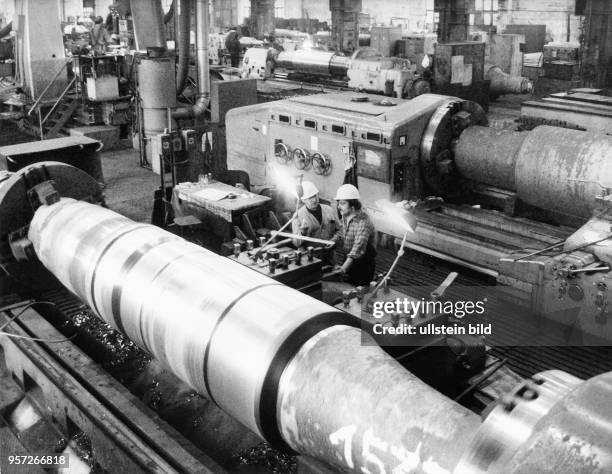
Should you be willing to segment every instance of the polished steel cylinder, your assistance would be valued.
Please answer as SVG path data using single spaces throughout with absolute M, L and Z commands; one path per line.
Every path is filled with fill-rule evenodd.
M 609 420 L 612 409 L 612 373 L 608 372 L 592 378 L 578 385 L 557 403 L 547 412 L 540 412 L 541 416 L 527 441 L 521 444 L 511 460 L 507 464 L 503 471 L 515 474 L 529 472 L 547 473 L 612 472 L 612 425 Z
M 60 203 L 39 208 L 31 223 L 29 235 L 40 261 L 69 289 L 88 303 L 100 317 L 145 349 L 180 378 L 199 392 L 209 397 L 228 413 L 264 438 L 273 438 L 275 410 L 262 414 L 260 406 L 276 395 L 276 371 L 282 372 L 283 359 L 321 328 L 349 319 L 347 315 L 284 285 L 153 226 L 136 223 L 109 210 L 69 199 L 62 199 Z
M 609 420 L 612 409 L 612 373 L 602 374 L 585 382 L 569 374 L 556 370 L 551 370 L 536 375 L 520 384 L 497 405 L 487 416 L 469 448 L 455 470 L 454 474 L 481 474 L 499 472 L 512 474 L 525 473 L 545 473 L 612 472 L 612 425 Z
M 476 431 L 480 418 L 421 382 L 381 350 L 371 339 L 353 326 L 355 318 L 262 275 L 153 226 L 135 223 L 105 208 L 66 198 L 37 210 L 30 225 L 29 236 L 39 260 L 70 290 L 87 302 L 100 317 L 133 340 L 194 389 L 216 402 L 222 409 L 256 433 L 276 445 L 289 447 L 341 468 L 362 472 L 374 459 L 368 452 L 377 449 L 377 463 L 388 472 L 405 462 L 418 471 L 426 472 L 425 466 L 450 471 Z
M 343 56 L 340 56 L 333 52 L 329 52 L 316 50 L 295 50 L 297 51 L 283 52 L 279 53 L 277 60 L 277 66 L 297 73 L 326 76 L 345 76 L 348 69 L 348 63 L 349 59 Z
M 612 161 L 609 154 L 612 149 L 612 137 L 556 127 L 540 126 L 529 132 L 503 132 L 483 127 L 469 127 L 460 137 L 455 148 L 455 161 L 457 169 L 462 176 L 471 180 L 516 191 L 519 198 L 530 205 L 577 218 L 589 218 L 597 205 L 597 199 L 605 188 L 612 188 Z

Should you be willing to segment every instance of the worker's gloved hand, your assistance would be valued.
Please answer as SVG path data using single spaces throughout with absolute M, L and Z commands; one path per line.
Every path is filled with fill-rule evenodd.
M 336 243 L 337 242 L 330 242 L 329 244 L 325 244 L 324 247 L 326 249 L 331 249 L 335 247 Z
M 301 223 L 299 229 L 300 233 L 303 235 L 307 235 L 309 230 L 309 227 L 307 223 Z

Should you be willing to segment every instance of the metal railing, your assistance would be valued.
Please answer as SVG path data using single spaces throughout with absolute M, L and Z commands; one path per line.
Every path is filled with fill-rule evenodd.
M 71 61 L 71 60 L 65 62 L 61 68 L 56 73 L 39 96 L 27 113 L 28 117 L 36 109 L 38 112 L 40 135 L 41 140 L 44 140 L 44 134 L 43 125 L 49 118 L 75 82 L 76 76 L 72 78 L 72 79 L 55 102 L 46 116 L 42 118 L 41 110 L 39 106 L 45 95 L 56 81 L 60 75 Z
M 63 65 L 57 72 L 40 95 L 39 96 L 38 98 L 34 103 L 28 112 L 27 115 L 31 115 L 31 114 L 36 108 L 39 104 L 47 92 L 50 88 L 55 82 L 64 69 L 65 69 L 70 61 L 66 61 Z
M 55 110 L 66 94 L 71 88 L 74 83 L 75 83 L 76 77 L 76 76 L 72 78 L 72 79 L 62 93 L 58 98 L 54 104 L 51 109 L 42 121 L 43 125 L 46 121 Z

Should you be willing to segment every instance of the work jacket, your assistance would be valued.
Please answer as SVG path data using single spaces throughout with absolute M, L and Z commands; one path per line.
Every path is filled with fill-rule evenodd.
M 322 221 L 320 224 L 313 214 L 309 211 L 304 204 L 297 212 L 297 217 L 292 224 L 293 233 L 321 239 L 330 240 L 336 232 L 339 226 L 335 211 L 329 205 L 320 204 L 322 212 Z M 293 244 L 298 247 L 304 243 L 307 245 L 314 245 L 295 238 Z M 308 230 L 304 232 L 300 231 L 307 226 Z
M 347 272 L 347 281 L 352 284 L 357 285 L 367 285 L 372 281 L 375 271 L 375 259 L 376 255 L 375 244 L 375 229 L 369 217 L 365 211 L 360 210 L 346 219 L 344 217 L 341 222 L 342 226 L 341 230 L 334 236 L 333 240 L 337 241 L 341 240 L 343 244 L 343 248 L 347 258 L 352 258 L 353 262 Z

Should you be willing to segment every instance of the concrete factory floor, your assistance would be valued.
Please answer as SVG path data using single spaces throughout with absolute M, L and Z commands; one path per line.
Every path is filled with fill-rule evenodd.
M 139 166 L 139 152 L 129 146 L 116 150 L 101 152 L 101 158 L 104 178 L 106 186 L 105 193 L 107 205 L 111 209 L 134 220 L 141 222 L 150 222 L 153 206 L 153 198 L 154 190 L 160 187 L 160 177 L 149 170 Z M 0 120 L 0 146 L 4 146 L 35 141 L 36 138 L 22 131 L 13 120 Z
M 153 208 L 154 191 L 160 187 L 160 176 L 147 169 L 139 167 L 139 154 L 137 150 L 130 148 L 101 152 L 102 168 L 106 186 L 105 190 L 106 202 L 110 209 L 134 220 L 140 222 L 150 222 Z

